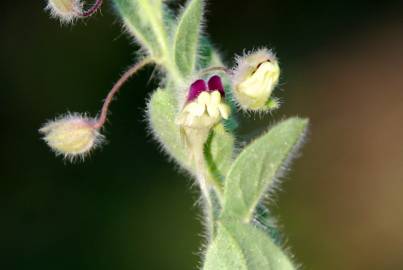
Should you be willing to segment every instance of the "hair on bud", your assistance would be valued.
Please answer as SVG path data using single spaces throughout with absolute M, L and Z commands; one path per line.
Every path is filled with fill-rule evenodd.
M 58 118 L 45 124 L 39 131 L 44 135 L 43 139 L 54 152 L 58 155 L 62 155 L 67 159 L 72 161 L 78 158 L 83 158 L 94 149 L 101 144 L 103 140 L 103 136 L 100 134 L 99 129 L 95 128 L 96 119 L 90 118 L 76 114 L 70 114 Z
M 272 92 L 278 83 L 279 80 L 280 70 L 277 59 L 271 51 L 265 48 L 256 51 L 247 53 L 244 56 L 236 58 L 237 64 L 233 71 L 232 77 L 232 81 L 234 88 L 234 96 L 237 102 L 242 109 L 247 110 L 261 111 L 271 109 L 266 106 L 271 96 Z
M 50 11 L 52 17 L 59 19 L 62 23 L 70 23 L 76 19 L 80 17 L 80 14 L 84 13 L 83 12 L 83 6 L 81 1 L 79 0 L 48 0 L 48 4 L 46 8 L 46 9 Z
M 48 4 L 46 9 L 49 10 L 52 16 L 58 19 L 63 23 L 69 23 L 73 22 L 76 18 L 84 18 L 89 17 L 96 13 L 102 6 L 103 0 L 95 0 L 93 5 L 89 8 L 85 10 L 83 4 L 81 0 L 48 0 Z

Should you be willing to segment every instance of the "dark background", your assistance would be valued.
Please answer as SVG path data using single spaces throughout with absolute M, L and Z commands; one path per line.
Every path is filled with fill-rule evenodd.
M 110 0 L 103 6 L 102 13 L 76 25 L 62 27 L 44 11 L 45 1 L 3 1 L 0 19 L 1 90 L 0 95 L 1 147 L 0 158 L 0 269 L 9 270 L 54 270 L 196 269 L 202 239 L 199 208 L 193 203 L 199 196 L 191 181 L 179 173 L 163 157 L 147 132 L 144 117 L 145 101 L 157 83 L 147 80 L 153 70 L 148 69 L 126 85 L 114 103 L 106 133 L 109 143 L 84 163 L 70 164 L 54 156 L 40 139 L 37 131 L 43 122 L 68 110 L 96 114 L 106 93 L 119 76 L 133 61 L 137 48 L 121 30 Z M 358 269 L 403 270 L 403 5 L 396 1 L 319 1 L 209 0 L 207 27 L 213 41 L 231 64 L 232 54 L 263 45 L 274 48 L 280 59 L 283 73 L 281 89 L 276 92 L 284 102 L 282 109 L 269 117 L 245 121 L 246 134 L 284 117 L 297 115 L 311 118 L 311 132 L 301 158 L 295 162 L 272 206 L 288 239 L 288 245 L 305 269 L 349 270 Z

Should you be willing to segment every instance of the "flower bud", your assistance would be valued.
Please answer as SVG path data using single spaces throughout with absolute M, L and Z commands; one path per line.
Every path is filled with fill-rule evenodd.
M 83 157 L 102 142 L 103 137 L 94 126 L 96 120 L 76 115 L 69 115 L 47 123 L 39 130 L 44 136 L 43 138 L 45 141 L 57 155 L 64 155 L 64 157 L 72 160 L 78 157 Z
M 50 12 L 53 17 L 60 19 L 61 22 L 65 23 L 69 23 L 73 21 L 75 19 L 79 17 L 82 12 L 82 4 L 80 0 L 49 0 L 48 3 L 47 8 Z
M 233 74 L 234 96 L 241 107 L 246 110 L 262 110 L 267 109 L 267 104 L 272 93 L 279 80 L 280 70 L 276 57 L 272 52 L 266 49 L 262 49 L 246 55 L 246 56 L 237 58 L 237 66 L 234 71 Z

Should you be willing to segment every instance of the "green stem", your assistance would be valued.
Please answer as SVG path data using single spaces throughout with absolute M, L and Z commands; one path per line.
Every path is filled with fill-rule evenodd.
M 210 237 L 213 235 L 215 222 L 214 213 L 214 208 L 213 201 L 210 195 L 210 189 L 204 176 L 203 175 L 199 175 L 198 177 L 197 175 L 197 181 L 199 184 L 200 189 L 203 196 L 205 206 L 204 207 L 204 212 L 206 219 L 207 232 Z

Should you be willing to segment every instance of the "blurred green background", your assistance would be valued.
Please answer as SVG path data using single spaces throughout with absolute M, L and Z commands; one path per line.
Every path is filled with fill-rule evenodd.
M 101 13 L 76 25 L 62 27 L 44 12 L 45 1 L 3 1 L 0 22 L 1 89 L 0 94 L 1 145 L 0 196 L 0 270 L 55 269 L 62 270 L 197 269 L 202 240 L 199 208 L 194 204 L 199 195 L 192 182 L 167 162 L 148 133 L 144 117 L 145 101 L 157 83 L 148 79 L 152 72 L 151 67 L 126 85 L 113 105 L 106 132 L 109 143 L 85 162 L 71 165 L 54 156 L 40 139 L 37 131 L 43 122 L 68 110 L 96 114 L 106 93 L 119 76 L 135 59 L 136 47 L 127 35 L 123 34 L 110 2 L 106 1 Z M 312 120 L 310 135 L 300 158 L 294 163 L 271 207 L 278 217 L 289 246 L 304 269 L 327 270 L 379 269 L 390 270 L 403 269 L 403 5 L 400 1 L 326 1 L 210 0 L 208 6 L 206 30 L 230 64 L 234 53 L 264 45 L 274 48 L 280 59 L 283 73 L 281 87 L 276 92 L 284 102 L 282 109 L 267 118 L 252 117 L 244 121 L 243 139 L 248 139 L 276 120 L 293 115 L 308 117 Z

